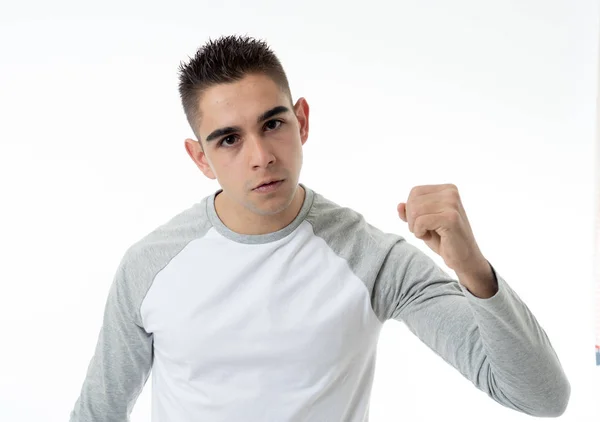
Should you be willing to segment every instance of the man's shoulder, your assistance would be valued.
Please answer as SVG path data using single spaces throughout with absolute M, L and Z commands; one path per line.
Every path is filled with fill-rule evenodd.
M 342 205 L 330 199 L 319 193 L 314 192 L 313 206 L 309 215 L 313 220 L 328 220 L 329 223 L 348 221 L 355 221 L 364 220 L 364 216 L 359 212 L 350 207 Z
M 392 244 L 402 239 L 399 235 L 385 232 L 370 223 L 362 213 L 348 206 L 343 205 L 320 194 L 315 192 L 313 206 L 307 218 L 308 221 L 312 224 L 315 234 L 325 238 L 338 239 L 342 239 L 349 242 L 370 244 L 368 245 L 387 248 Z
M 198 237 L 202 236 L 207 232 L 211 225 L 206 210 L 206 203 L 208 196 L 197 202 L 192 204 L 183 210 L 175 214 L 134 241 L 127 250 L 125 254 L 128 258 L 132 258 L 139 259 L 145 257 L 151 257 L 156 253 L 157 249 L 163 250 L 168 248 L 168 244 L 184 244 Z

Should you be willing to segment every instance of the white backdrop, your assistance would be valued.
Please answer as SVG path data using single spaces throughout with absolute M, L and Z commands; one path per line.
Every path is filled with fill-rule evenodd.
M 310 105 L 310 129 L 300 181 L 338 203 L 360 211 L 376 228 L 403 235 L 444 267 L 443 261 L 411 234 L 395 210 L 416 184 L 456 183 L 481 250 L 533 312 L 551 339 L 572 385 L 571 401 L 561 421 L 598 421 L 599 369 L 595 366 L 592 291 L 595 125 L 598 59 L 598 5 L 594 0 L 394 1 L 250 1 L 99 2 L 94 6 L 72 1 L 3 2 L 0 8 L 0 209 L 2 268 L 0 303 L 0 421 L 66 421 L 77 397 L 98 336 L 108 289 L 120 258 L 132 243 L 220 186 L 204 177 L 184 150 L 184 138 L 193 135 L 185 119 L 177 91 L 177 66 L 206 41 L 224 34 L 245 34 L 267 40 L 288 72 L 294 102 L 303 95 Z M 390 321 L 381 332 L 371 404 L 371 421 L 524 421 L 532 419 L 495 403 L 427 348 L 400 323 Z M 133 410 L 132 422 L 150 421 L 150 382 Z

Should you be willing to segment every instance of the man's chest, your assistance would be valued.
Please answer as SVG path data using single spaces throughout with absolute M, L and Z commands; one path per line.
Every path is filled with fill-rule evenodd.
M 235 254 L 224 259 L 215 251 L 212 259 L 202 259 L 202 265 L 197 267 L 179 262 L 159 274 L 147 295 L 142 310 L 145 329 L 153 334 L 155 354 L 165 365 L 171 365 L 182 379 L 210 381 L 238 385 L 263 385 L 267 388 L 285 385 L 296 388 L 317 383 L 333 370 L 371 349 L 378 336 L 381 324 L 371 308 L 370 295 L 366 287 L 350 270 L 345 261 L 332 254 L 312 248 L 296 248 L 292 251 L 281 248 L 274 251 L 260 251 L 256 256 Z

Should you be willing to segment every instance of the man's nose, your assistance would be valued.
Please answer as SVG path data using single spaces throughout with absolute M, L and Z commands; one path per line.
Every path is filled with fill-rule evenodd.
M 250 151 L 249 150 L 251 163 L 253 167 L 265 167 L 275 161 L 275 157 L 272 152 L 269 143 L 265 140 L 259 137 L 251 137 L 247 143 L 249 145 Z

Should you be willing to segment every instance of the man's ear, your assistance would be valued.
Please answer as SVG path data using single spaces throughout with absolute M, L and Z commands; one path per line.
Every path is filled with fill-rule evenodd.
M 205 176 L 215 181 L 216 177 L 208 161 L 207 157 L 200 142 L 194 140 L 188 137 L 185 141 L 185 148 L 188 154 L 192 159 L 199 169 L 203 172 Z
M 303 146 L 307 140 L 309 131 L 309 106 L 305 98 L 301 97 L 297 102 L 295 107 L 295 113 L 299 123 L 299 127 L 301 140 Z

